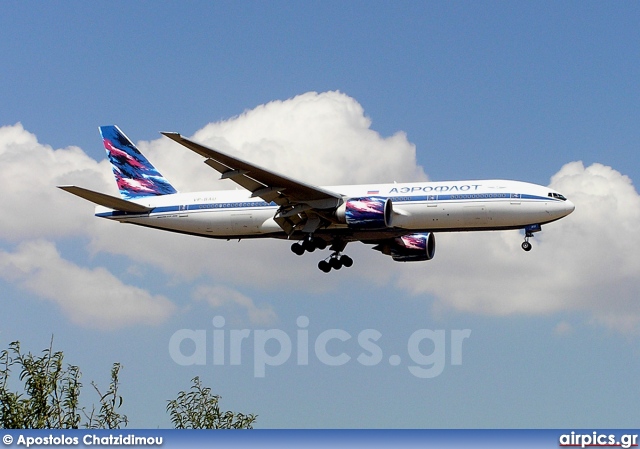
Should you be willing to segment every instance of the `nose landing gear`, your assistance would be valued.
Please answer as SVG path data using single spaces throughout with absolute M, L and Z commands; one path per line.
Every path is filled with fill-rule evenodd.
M 537 232 L 541 231 L 541 225 L 537 224 L 532 224 L 534 225 L 529 225 L 524 228 L 525 232 L 525 236 L 524 241 L 521 246 L 523 250 L 527 252 L 531 251 L 532 247 L 532 245 L 529 241 L 530 238 L 533 237 L 535 232 Z

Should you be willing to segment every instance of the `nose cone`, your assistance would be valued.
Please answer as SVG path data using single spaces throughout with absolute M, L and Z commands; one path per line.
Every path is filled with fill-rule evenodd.
M 571 214 L 575 209 L 575 205 L 570 200 L 566 200 L 563 204 L 565 213 L 565 216 Z

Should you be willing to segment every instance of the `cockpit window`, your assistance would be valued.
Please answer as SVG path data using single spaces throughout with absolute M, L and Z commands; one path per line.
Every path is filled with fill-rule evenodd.
M 562 200 L 562 201 L 566 201 L 567 199 L 567 198 L 560 194 L 555 192 L 549 192 L 548 195 L 550 197 Z

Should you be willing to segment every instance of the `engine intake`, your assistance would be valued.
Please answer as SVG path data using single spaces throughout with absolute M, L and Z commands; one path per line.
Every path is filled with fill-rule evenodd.
M 389 198 L 377 197 L 362 197 L 360 198 L 351 198 L 345 201 L 336 211 L 336 216 L 339 221 L 348 225 L 349 227 L 359 229 L 383 229 L 391 226 L 393 210 L 392 203 Z

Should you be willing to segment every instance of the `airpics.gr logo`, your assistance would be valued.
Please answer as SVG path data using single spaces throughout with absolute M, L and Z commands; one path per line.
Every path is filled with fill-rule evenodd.
M 296 366 L 307 366 L 312 358 L 324 365 L 337 367 L 356 362 L 363 366 L 375 366 L 386 362 L 392 366 L 401 366 L 404 357 L 409 357 L 408 370 L 414 376 L 425 379 L 437 377 L 443 372 L 447 362 L 447 353 L 451 365 L 462 365 L 462 344 L 471 334 L 471 329 L 453 330 L 448 331 L 442 330 L 417 329 L 406 338 L 406 355 L 393 354 L 386 357 L 380 343 L 383 334 L 375 329 L 365 329 L 354 335 L 342 329 L 329 329 L 309 335 L 309 317 L 301 316 L 296 319 L 297 328 L 293 338 L 282 329 L 225 329 L 226 320 L 221 316 L 215 316 L 212 321 L 214 330 L 180 329 L 171 336 L 168 347 L 170 356 L 175 363 L 185 366 L 193 365 L 236 366 L 247 360 L 249 351 L 253 351 L 254 377 L 261 378 L 266 377 L 266 367 L 282 366 L 294 357 Z

